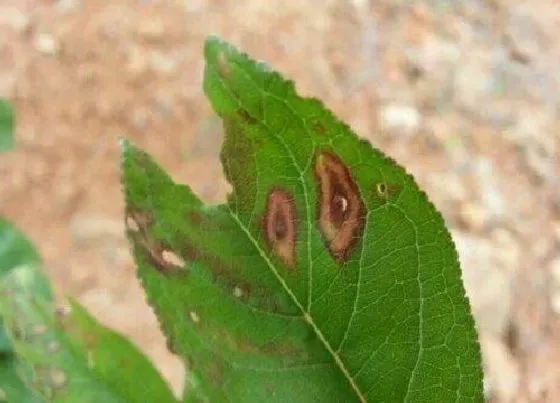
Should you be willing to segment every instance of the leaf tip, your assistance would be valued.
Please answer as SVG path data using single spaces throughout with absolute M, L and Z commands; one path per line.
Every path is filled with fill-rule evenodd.
M 126 139 L 126 138 L 122 136 L 118 138 L 118 144 L 120 149 L 121 159 L 122 160 L 124 160 L 134 147 L 130 140 Z
M 231 70 L 229 63 L 230 56 L 238 52 L 228 43 L 213 35 L 211 35 L 206 38 L 204 46 L 204 53 L 207 64 L 215 67 L 218 74 L 222 79 L 226 79 L 230 76 Z
M 127 171 L 133 168 L 134 164 L 144 165 L 149 158 L 146 153 L 139 148 L 131 141 L 123 137 L 119 137 L 118 142 L 120 149 L 120 156 L 121 176 L 124 184 L 126 184 L 126 181 L 124 181 Z

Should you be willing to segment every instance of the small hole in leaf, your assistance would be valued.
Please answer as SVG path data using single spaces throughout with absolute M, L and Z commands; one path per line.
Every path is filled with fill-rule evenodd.
M 53 387 L 53 388 L 58 389 L 62 388 L 65 385 L 66 381 L 66 375 L 61 370 L 57 369 L 51 369 L 50 374 L 51 383 Z
M 196 312 L 192 311 L 191 310 L 189 314 L 191 319 L 195 324 L 196 324 L 200 322 L 200 318 Z
M 185 263 L 183 259 L 173 252 L 169 250 L 163 250 L 161 255 L 163 259 L 167 265 L 172 265 L 182 267 L 186 264 Z

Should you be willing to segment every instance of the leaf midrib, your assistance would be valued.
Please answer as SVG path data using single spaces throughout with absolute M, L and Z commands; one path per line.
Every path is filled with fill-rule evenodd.
M 228 205 L 227 207 L 230 215 L 235 222 L 246 235 L 266 264 L 270 269 L 291 299 L 301 311 L 304 318 L 324 345 L 333 358 L 335 362 L 352 387 L 360 401 L 365 403 L 366 400 L 362 392 L 357 384 L 350 374 L 348 370 L 338 354 L 332 347 L 309 313 L 304 308 L 278 271 L 273 263 L 259 245 L 258 241 L 254 238 L 249 230 L 232 210 Z
M 355 392 L 360 402 L 366 402 L 364 395 L 344 364 L 339 355 L 332 347 L 309 313 L 303 306 L 281 276 L 272 262 L 260 247 L 258 241 L 254 238 L 249 230 L 232 210 L 228 204 L 227 206 L 228 210 L 232 218 L 246 235 L 289 296 L 301 312 L 303 316 L 333 358 L 339 368 Z M 231 98 L 243 109 L 248 112 L 238 97 L 232 94 L 226 82 L 217 74 L 218 79 L 222 84 L 223 88 L 230 93 Z M 289 149 L 286 145 L 278 136 L 274 136 L 286 149 L 291 156 L 294 164 L 302 180 L 302 170 L 294 159 Z M 257 86 L 260 91 L 269 95 L 286 104 L 293 114 L 301 119 L 286 102 L 273 94 L 262 89 Z M 304 189 L 304 195 L 306 199 L 306 208 L 309 219 L 309 205 L 307 202 L 307 189 Z M 252 77 L 241 67 L 240 72 L 252 81 Z M 261 119 L 261 123 L 269 129 L 265 122 L 265 119 Z M 215 70 L 214 65 L 210 64 L 206 66 Z M 238 66 L 236 60 L 229 60 L 234 62 Z M 311 230 L 308 225 L 308 232 Z M 274 133 L 274 131 L 269 130 L 269 132 Z
M 342 342 L 338 350 L 334 350 L 313 319 L 288 286 L 272 262 L 260 247 L 258 242 L 228 205 L 228 210 L 232 217 L 254 246 L 300 311 L 313 330 L 332 356 L 338 366 L 351 385 L 361 402 L 366 402 L 365 396 L 351 375 L 337 352 L 342 346 Z M 305 205 L 307 216 L 310 216 L 307 187 L 303 175 L 304 171 L 298 164 L 289 148 L 277 133 L 266 124 L 266 118 L 258 119 L 287 151 L 298 173 L 304 189 Z M 415 365 L 412 371 L 407 388 L 406 400 L 410 393 L 410 389 L 415 379 L 416 371 L 422 355 L 423 333 L 422 325 L 419 325 L 419 350 Z M 300 119 L 305 127 L 305 119 L 295 112 L 288 102 L 256 84 L 256 89 L 265 95 L 270 96 L 283 103 L 292 113 L 296 117 Z M 230 90 L 228 83 L 217 73 L 217 79 L 222 85 L 224 90 L 228 92 L 234 102 L 246 112 L 250 113 L 237 95 Z M 254 82 L 253 77 L 234 59 L 229 59 L 247 79 Z M 311 304 L 312 276 L 312 263 L 309 259 L 309 268 L 310 272 L 309 281 L 308 310 Z M 416 248 L 418 248 L 416 225 L 400 207 L 399 209 L 410 223 L 415 232 Z M 417 263 L 418 274 L 417 279 L 421 295 L 423 295 L 419 263 Z M 419 312 L 420 323 L 423 318 L 422 296 Z M 359 299 L 359 289 L 357 289 L 354 304 L 354 309 Z M 344 339 L 351 326 L 352 318 L 349 319 Z M 214 64 L 209 64 L 206 68 L 212 68 L 216 73 Z M 308 242 L 308 257 L 310 260 L 310 242 Z M 308 224 L 308 236 L 311 236 L 311 229 Z M 359 270 L 361 276 L 361 266 Z

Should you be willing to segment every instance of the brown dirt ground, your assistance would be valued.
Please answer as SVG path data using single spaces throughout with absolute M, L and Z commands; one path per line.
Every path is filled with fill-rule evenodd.
M 90 0 L 76 1 L 0 0 L 0 20 L 0 95 L 12 101 L 17 115 L 17 149 L 0 159 L 0 210 L 31 238 L 43 257 L 45 268 L 59 295 L 72 294 L 104 323 L 131 337 L 154 361 L 176 390 L 180 390 L 183 376 L 181 363 L 167 351 L 155 319 L 134 276 L 134 269 L 123 233 L 123 204 L 118 175 L 118 137 L 126 136 L 147 150 L 180 182 L 187 183 L 206 201 L 222 201 L 228 190 L 218 159 L 221 130 L 201 90 L 203 40 L 208 33 L 216 33 L 295 80 L 301 93 L 317 96 L 362 135 L 406 165 L 440 208 L 451 227 L 483 241 L 495 238 L 509 246 L 500 252 L 511 260 L 507 274 L 515 298 L 506 309 L 507 331 L 500 329 L 490 334 L 506 352 L 507 372 L 495 401 L 558 401 L 560 378 L 556 362 L 560 362 L 558 319 L 543 288 L 549 277 L 534 272 L 557 256 L 560 233 L 557 183 L 528 172 L 521 145 L 501 135 L 501 130 L 479 117 L 467 100 L 463 106 L 450 106 L 440 115 L 430 115 L 443 78 L 413 82 L 414 71 L 404 61 L 404 47 L 426 42 L 451 23 L 451 38 L 464 20 L 501 30 L 501 16 L 520 2 L 473 2 L 493 6 L 496 22 L 487 22 L 484 10 L 466 8 L 442 21 L 431 5 L 393 6 L 391 1 L 372 2 L 312 1 L 289 2 L 273 1 L 110 1 Z M 464 167 L 478 159 L 490 160 L 500 187 L 497 195 L 510 203 L 502 214 L 516 216 L 495 227 L 487 223 L 488 207 L 481 202 L 485 191 L 473 170 Z M 393 98 L 415 105 L 420 114 L 429 116 L 412 135 L 408 129 L 395 134 L 379 122 L 384 108 Z M 370 18 L 391 29 L 390 34 L 381 35 L 374 55 Z M 531 104 L 530 94 L 515 100 L 498 100 L 507 112 Z M 558 148 L 553 148 L 553 169 L 558 173 Z M 542 134 L 553 138 L 554 129 Z M 520 382 L 506 383 L 517 375 Z M 484 358 L 491 360 L 492 347 Z M 555 119 L 549 129 L 559 127 Z M 458 188 L 447 188 L 460 181 Z

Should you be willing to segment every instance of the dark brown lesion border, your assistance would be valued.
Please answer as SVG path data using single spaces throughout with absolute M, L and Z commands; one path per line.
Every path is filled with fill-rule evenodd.
M 341 264 L 347 261 L 350 253 L 356 244 L 363 231 L 365 220 L 365 208 L 357 185 L 344 162 L 340 158 L 328 151 L 319 151 L 315 157 L 314 172 L 317 183 L 318 198 L 317 203 L 317 224 L 327 247 L 335 261 Z

